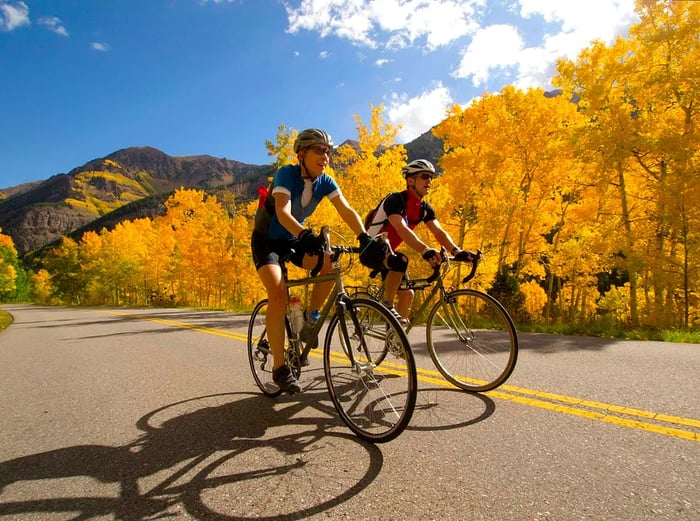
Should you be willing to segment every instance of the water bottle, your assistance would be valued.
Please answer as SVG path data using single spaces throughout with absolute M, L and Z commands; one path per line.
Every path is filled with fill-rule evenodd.
M 297 297 L 293 297 L 289 299 L 290 313 L 290 318 L 292 326 L 293 331 L 297 336 L 299 334 L 304 324 L 304 314 L 302 308 L 301 300 Z

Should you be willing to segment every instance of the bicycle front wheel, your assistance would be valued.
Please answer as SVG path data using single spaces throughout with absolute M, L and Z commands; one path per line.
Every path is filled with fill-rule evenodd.
M 503 384 L 511 374 L 515 367 L 518 351 L 518 343 L 517 334 L 512 320 L 505 309 L 496 299 L 485 293 L 469 289 L 464 289 L 450 292 L 432 308 L 427 320 L 426 328 L 427 344 L 430 355 L 439 372 L 452 384 L 466 391 L 479 392 L 491 390 Z
M 268 341 L 266 328 L 267 298 L 258 303 L 252 312 L 248 328 L 247 343 L 248 355 L 251 371 L 256 384 L 265 395 L 272 397 L 280 396 L 281 392 L 279 388 L 274 382 L 272 377 L 273 363 L 273 356 Z
M 350 299 L 347 311 L 335 315 L 330 321 L 325 339 L 324 354 L 324 372 L 330 396 L 339 414 L 348 427 L 359 437 L 370 442 L 386 442 L 392 440 L 404 430 L 410 421 L 416 402 L 417 384 L 415 361 L 406 336 L 397 320 L 380 304 L 372 299 Z

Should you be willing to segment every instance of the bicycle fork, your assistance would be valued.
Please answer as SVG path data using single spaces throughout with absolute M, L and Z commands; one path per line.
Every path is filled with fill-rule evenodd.
M 348 309 L 349 299 L 340 296 L 337 301 L 336 308 L 342 336 L 341 341 L 346 344 L 346 353 L 351 363 L 353 372 L 359 375 L 364 374 L 371 373 L 375 366 L 368 356 L 365 363 L 356 360 L 351 344 L 349 340 L 351 337 L 345 319 L 346 314 L 349 313 L 352 321 L 352 325 L 360 342 L 357 351 L 367 353 L 367 345 L 359 321 L 355 312 Z
M 474 339 L 473 331 L 464 323 L 459 312 L 455 306 L 455 299 L 447 295 L 442 295 L 442 301 L 446 304 L 443 308 L 445 311 L 445 317 L 440 316 L 445 323 L 457 336 L 461 342 L 465 344 Z

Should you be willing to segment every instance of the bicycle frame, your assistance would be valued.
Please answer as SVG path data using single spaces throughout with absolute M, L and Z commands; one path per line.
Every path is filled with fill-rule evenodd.
M 326 245 L 324 254 L 331 254 L 332 272 L 325 275 L 304 277 L 299 279 L 286 280 L 288 302 L 291 288 L 333 281 L 334 285 L 325 302 L 319 318 L 311 332 L 314 336 L 318 335 L 326 320 L 332 317 L 334 313 L 342 313 L 346 311 L 349 298 L 346 292 L 340 268 L 339 258 L 342 253 L 350 253 L 356 250 L 352 248 L 335 246 L 330 248 L 329 236 L 330 230 L 327 226 L 320 229 Z M 310 345 L 306 344 L 300 353 L 298 346 L 298 338 L 292 332 L 288 319 L 286 323 L 287 335 L 291 347 L 295 349 L 301 358 L 308 356 L 311 349 Z M 343 335 L 347 337 L 347 333 L 345 321 L 341 321 L 341 327 L 343 331 Z M 355 364 L 354 354 L 350 353 L 351 363 Z
M 405 329 L 407 333 L 409 332 L 417 325 L 418 319 L 423 313 L 429 309 L 436 295 L 440 292 L 440 298 L 443 300 L 447 292 L 444 286 L 441 275 L 439 276 L 429 293 L 415 312 L 411 316 L 408 324 Z M 422 279 L 417 279 L 414 281 L 407 281 L 409 284 L 402 284 L 399 289 L 410 289 L 415 290 L 416 285 L 426 284 L 427 285 L 418 289 L 421 290 L 425 289 L 429 283 L 427 278 Z M 415 285 L 410 284 L 411 282 L 415 282 Z
M 432 285 L 432 288 L 419 307 L 411 316 L 405 330 L 408 333 L 416 326 L 419 318 L 422 314 L 430 309 L 435 297 L 439 294 L 440 300 L 445 300 L 447 295 L 451 292 L 444 287 L 443 271 L 447 272 L 448 258 L 445 250 L 443 246 L 440 253 L 444 262 L 434 269 L 434 273 L 430 276 L 426 278 L 403 280 L 398 290 L 417 290 L 421 291 Z M 475 260 L 472 264 L 471 272 L 461 280 L 463 284 L 469 281 L 474 277 L 478 263 L 481 259 L 483 255 L 479 249 Z M 380 290 L 381 295 L 384 291 L 383 283 Z

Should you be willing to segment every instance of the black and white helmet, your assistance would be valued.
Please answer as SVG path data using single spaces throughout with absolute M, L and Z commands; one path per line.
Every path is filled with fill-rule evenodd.
M 403 167 L 402 172 L 403 176 L 406 178 L 416 175 L 422 172 L 430 172 L 434 177 L 438 175 L 432 163 L 424 159 L 418 159 L 408 163 L 407 165 Z
M 305 149 L 311 146 L 321 144 L 327 146 L 332 149 L 334 146 L 332 139 L 328 133 L 323 130 L 314 128 L 311 128 L 301 131 L 298 135 L 294 143 L 293 149 L 295 153 Z

